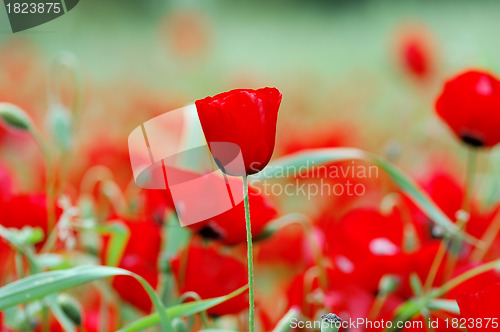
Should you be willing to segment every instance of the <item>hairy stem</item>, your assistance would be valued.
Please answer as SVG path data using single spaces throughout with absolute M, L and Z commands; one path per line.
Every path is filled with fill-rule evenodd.
M 248 274 L 249 296 L 249 331 L 254 332 L 255 328 L 254 296 L 254 283 L 253 260 L 253 248 L 251 228 L 250 213 L 249 201 L 248 192 L 248 180 L 247 176 L 243 176 L 243 191 L 244 197 L 245 219 L 246 223 L 247 243 L 247 252 Z

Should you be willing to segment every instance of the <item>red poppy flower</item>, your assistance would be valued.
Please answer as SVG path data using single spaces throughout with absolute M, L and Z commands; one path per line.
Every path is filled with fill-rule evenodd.
M 463 282 L 459 285 L 448 292 L 447 297 L 451 298 L 455 298 L 459 297 L 463 294 L 468 294 L 477 292 L 478 289 L 482 289 L 489 285 L 493 285 L 500 282 L 500 273 L 495 270 L 489 270 L 489 271 L 482 273 L 471 278 Z M 466 272 L 467 271 L 480 265 L 481 264 L 475 264 L 467 263 L 455 271 L 454 276 L 456 276 Z
M 139 282 L 133 278 L 128 276 L 116 276 L 112 283 L 112 287 L 117 291 L 121 298 L 144 312 L 150 312 L 152 307 L 152 303 L 147 293 Z M 128 270 L 141 276 L 154 288 L 156 288 L 158 281 L 158 271 L 156 262 L 148 261 L 139 255 L 133 254 L 125 254 L 122 258 L 118 267 Z
M 140 275 L 154 288 L 158 285 L 158 260 L 162 242 L 160 225 L 150 220 L 132 221 L 128 220 L 124 220 L 124 222 L 129 229 L 130 237 L 120 262 L 118 266 Z M 147 293 L 137 281 L 130 277 L 126 276 L 116 276 L 112 283 L 113 288 L 117 291 L 121 298 L 140 309 L 146 312 L 150 312 L 152 304 Z M 102 258 L 105 257 L 105 253 L 108 245 L 108 237 L 104 237 L 104 243 L 102 253 Z
M 0 216 L 0 224 L 8 228 L 16 228 L 20 229 L 25 226 L 40 227 L 46 235 L 48 226 L 47 209 L 47 200 L 45 194 L 20 194 L 12 197 L 6 202 L 0 204 L 0 209 L 2 213 Z M 61 209 L 56 207 L 56 219 L 58 219 L 61 213 Z
M 82 331 L 91 332 L 99 332 L 103 331 L 101 328 L 102 313 L 102 309 L 98 307 L 94 307 L 92 308 L 85 308 L 83 314 Z M 119 329 L 117 309 L 111 306 L 108 308 L 107 319 L 107 326 L 103 330 L 107 332 L 116 331 Z
M 451 129 L 461 140 L 470 145 L 477 147 L 483 146 L 487 147 L 491 147 L 500 142 L 500 132 L 498 128 L 500 125 L 500 82 L 490 73 L 473 70 L 471 70 L 454 77 L 445 84 L 444 88 L 435 105 L 437 113 L 447 124 Z
M 374 209 L 364 208 L 353 210 L 348 213 L 339 221 L 338 225 L 327 231 L 326 238 L 335 238 L 335 241 L 329 242 L 327 250 L 336 266 L 358 284 L 372 291 L 377 291 L 380 278 L 386 273 L 399 274 L 404 272 L 403 266 L 404 258 L 402 251 L 403 237 L 403 224 L 398 213 L 394 213 L 386 216 Z
M 144 214 L 145 218 L 150 218 L 160 223 L 164 221 L 166 211 L 174 209 L 174 205 L 172 196 L 169 189 L 146 189 L 141 191 L 141 196 L 144 200 Z
M 239 148 L 243 158 L 245 169 L 245 174 L 243 174 L 243 170 L 237 170 L 229 173 L 236 175 L 249 175 L 261 171 L 268 163 L 274 150 L 277 115 L 282 97 L 281 93 L 275 88 L 263 88 L 258 90 L 244 89 L 234 90 L 196 101 L 197 112 L 207 141 L 215 159 L 220 161 L 222 165 L 226 166 L 233 160 L 235 156 L 228 156 L 227 148 L 220 152 L 214 149 L 213 143 L 222 142 L 236 144 Z
M 240 261 L 230 256 L 222 254 L 212 247 L 203 247 L 199 245 L 193 245 L 178 254 L 171 262 L 173 274 L 179 288 L 180 293 L 191 291 L 195 292 L 203 299 L 226 295 L 247 284 L 247 270 L 245 265 Z M 234 298 L 208 310 L 209 314 L 220 316 L 228 314 L 236 314 L 246 309 L 248 305 L 248 294 L 244 293 Z
M 191 230 L 198 232 L 202 237 L 213 239 L 227 245 L 234 245 L 246 242 L 246 231 L 245 220 L 244 203 L 241 202 L 233 208 L 225 212 L 214 217 L 198 223 L 192 224 L 188 226 Z M 264 196 L 251 187 L 249 189 L 249 203 L 251 207 L 252 219 L 252 235 L 256 236 L 260 234 L 268 222 L 274 219 L 277 215 L 277 211 L 265 196 Z
M 298 307 L 304 316 L 310 318 L 316 317 L 319 309 L 325 309 L 329 312 L 335 313 L 345 320 L 348 317 L 352 319 L 362 318 L 366 318 L 375 298 L 372 292 L 362 288 L 337 270 L 326 268 L 327 284 L 325 288 L 321 288 L 318 278 L 312 279 L 308 272 L 300 274 L 293 280 L 287 292 L 288 302 L 288 308 L 294 307 Z M 379 318 L 390 319 L 394 310 L 401 301 L 389 296 L 378 316 Z
M 403 57 L 406 67 L 414 74 L 419 77 L 424 77 L 428 70 L 428 60 L 421 44 L 418 40 L 407 40 L 402 49 Z
M 448 172 L 441 169 L 437 169 L 427 174 L 418 181 L 421 186 L 429 195 L 437 205 L 452 221 L 456 221 L 456 214 L 462 207 L 462 203 L 464 195 L 463 185 L 453 176 Z M 498 207 L 489 211 L 480 211 L 478 202 L 473 200 L 470 209 L 470 218 L 466 228 L 467 232 L 476 237 L 481 238 L 494 217 Z M 433 240 L 432 228 L 436 225 L 426 216 L 407 198 L 405 202 L 409 206 L 413 221 L 421 238 L 422 241 Z
M 409 277 L 411 273 L 415 273 L 419 277 L 421 281 L 425 281 L 429 274 L 431 267 L 440 248 L 440 241 L 433 241 L 423 245 L 416 251 L 409 254 L 404 257 L 404 262 L 405 266 L 401 268 L 405 277 L 401 286 L 400 291 L 405 297 L 409 297 L 413 294 L 409 282 Z M 445 268 L 445 264 L 441 264 L 436 274 L 433 284 L 434 287 L 440 285 L 444 282 L 443 277 Z M 447 256 L 443 259 L 446 260 Z
M 423 79 L 428 77 L 432 70 L 432 56 L 429 43 L 422 32 L 413 32 L 401 37 L 399 48 L 400 59 L 404 68 L 410 74 L 416 78 Z
M 274 266 L 289 265 L 287 266 L 302 270 L 313 263 L 313 258 L 307 238 L 303 228 L 297 224 L 285 227 L 274 233 L 271 237 L 260 242 L 258 249 L 256 252 L 256 260 L 261 264 L 268 264 Z
M 4 324 L 4 321 L 3 312 L 0 312 L 0 332 L 10 332 L 11 330 L 7 328 Z
M 127 145 L 123 143 L 116 143 L 105 137 L 100 137 L 95 140 L 92 145 L 86 147 L 83 160 L 75 168 L 71 170 L 71 182 L 78 185 L 82 180 L 86 172 L 93 166 L 103 166 L 110 170 L 113 175 L 113 179 L 121 188 L 125 188 L 130 183 L 133 178 L 132 170 L 130 166 L 130 157 Z
M 482 318 L 483 320 L 481 327 L 477 323 L 467 327 L 468 331 L 472 332 L 477 331 L 493 331 L 498 330 L 490 323 L 486 329 L 486 322 L 485 318 L 494 318 L 498 319 L 500 316 L 500 283 L 490 285 L 478 292 L 474 293 L 467 293 L 462 295 L 457 299 L 460 309 L 461 317 L 468 319 L 475 319 Z

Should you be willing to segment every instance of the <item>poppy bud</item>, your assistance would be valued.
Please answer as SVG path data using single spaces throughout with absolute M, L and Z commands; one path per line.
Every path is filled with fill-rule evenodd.
M 29 130 L 31 127 L 31 120 L 27 114 L 20 108 L 12 104 L 6 103 L 0 103 L 0 116 L 5 122 L 10 127 L 22 130 Z
M 500 126 L 500 81 L 490 73 L 472 70 L 463 73 L 453 78 L 446 83 L 442 92 L 436 102 L 435 108 L 437 113 L 447 124 L 454 133 L 465 143 L 475 147 L 492 147 L 500 142 L 500 132 L 498 129 Z
M 398 287 L 400 283 L 400 278 L 394 275 L 390 275 L 388 274 L 383 276 L 380 280 L 379 285 L 379 292 L 384 295 L 387 295 L 393 293 Z
M 67 294 L 61 294 L 56 298 L 62 310 L 65 314 L 75 325 L 80 326 L 82 322 L 81 308 L 78 302 L 72 297 Z
M 174 332 L 188 332 L 189 330 L 189 329 L 185 321 L 179 318 L 176 318 L 172 320 L 172 324 Z
M 203 131 L 214 158 L 224 167 L 229 167 L 231 175 L 237 176 L 249 175 L 260 172 L 267 164 L 271 158 L 274 149 L 277 117 L 278 110 L 282 99 L 281 93 L 275 88 L 263 88 L 258 90 L 244 89 L 237 89 L 200 100 L 195 103 Z M 245 170 L 236 170 L 230 165 L 235 157 L 234 149 L 229 149 L 227 145 L 223 146 L 217 143 L 232 143 L 239 149 L 244 162 Z

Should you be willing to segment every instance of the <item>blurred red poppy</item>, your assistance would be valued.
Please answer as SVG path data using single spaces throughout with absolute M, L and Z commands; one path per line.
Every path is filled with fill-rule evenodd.
M 128 148 L 126 144 L 113 142 L 112 139 L 104 137 L 98 137 L 95 142 L 86 147 L 82 159 L 71 172 L 71 182 L 79 186 L 81 182 L 88 170 L 95 166 L 104 166 L 112 173 L 113 179 L 121 188 L 125 188 L 133 179 L 132 170 L 130 166 L 130 158 Z
M 429 69 L 429 65 L 427 55 L 424 48 L 420 40 L 416 39 L 408 39 L 402 46 L 402 53 L 404 64 L 408 69 L 413 74 L 418 77 L 423 77 L 427 74 Z
M 241 202 L 233 208 L 225 212 L 214 217 L 198 223 L 192 224 L 188 226 L 191 230 L 198 232 L 201 236 L 216 240 L 226 245 L 234 245 L 246 242 L 246 231 L 245 222 L 244 203 Z M 252 219 L 252 235 L 257 236 L 262 232 L 268 222 L 274 219 L 277 215 L 277 211 L 268 199 L 256 190 L 250 187 L 249 190 L 249 203 L 251 207 Z
M 277 116 L 282 97 L 281 93 L 275 88 L 263 88 L 258 90 L 244 89 L 238 89 L 234 90 L 196 101 L 197 112 L 207 141 L 215 158 L 219 160 L 224 166 L 234 159 L 233 155 L 229 161 L 228 156 L 215 152 L 211 145 L 217 142 L 235 143 L 239 148 L 244 161 L 245 171 L 237 170 L 238 174 L 231 175 L 249 175 L 261 171 L 268 163 L 274 150 Z
M 500 316 L 500 282 L 489 286 L 475 293 L 467 293 L 459 296 L 457 300 L 460 308 L 461 317 L 468 319 L 475 319 L 474 324 L 467 326 L 467 330 L 471 332 L 478 331 L 495 331 L 498 329 L 498 325 L 494 326 L 490 320 L 488 328 L 486 326 L 486 322 L 485 318 L 498 319 Z M 477 319 L 483 318 L 480 326 Z
M 103 320 L 102 309 L 98 307 L 84 308 L 83 317 L 82 327 L 82 331 L 91 332 L 110 332 L 115 331 L 119 329 L 119 323 L 118 316 L 116 308 L 111 306 L 108 308 L 107 319 L 107 326 L 103 330 L 101 321 Z
M 177 255 L 171 262 L 172 270 L 180 293 L 191 291 L 195 292 L 203 299 L 226 295 L 247 284 L 247 270 L 245 265 L 237 259 L 230 256 L 219 253 L 214 247 L 203 247 L 197 244 L 193 244 Z M 209 314 L 219 316 L 230 314 L 236 314 L 246 309 L 248 305 L 248 295 L 247 292 L 208 310 Z
M 452 221 L 456 221 L 456 214 L 462 207 L 462 203 L 464 196 L 464 192 L 463 185 L 448 171 L 441 169 L 436 169 L 427 174 L 418 181 L 421 186 L 429 195 L 437 205 Z M 476 237 L 481 238 L 494 217 L 498 208 L 496 207 L 490 211 L 480 211 L 478 201 L 472 200 L 470 210 L 470 218 L 466 227 L 467 232 Z M 410 209 L 411 217 L 418 231 L 420 237 L 422 241 L 431 240 L 436 236 L 432 234 L 432 230 L 435 224 L 427 217 L 408 199 L 404 200 L 408 205 Z
M 399 49 L 400 59 L 404 68 L 410 74 L 414 77 L 420 79 L 428 78 L 432 71 L 432 55 L 430 51 L 430 47 L 428 41 L 425 40 L 425 35 L 421 32 L 413 32 L 407 34 L 401 38 Z
M 438 98 L 435 106 L 437 113 L 447 124 L 451 129 L 463 142 L 476 147 L 491 147 L 500 142 L 500 132 L 498 128 L 500 125 L 500 81 L 490 73 L 476 70 L 470 70 L 454 77 L 446 83 L 442 92 Z
M 343 319 L 349 318 L 353 319 L 362 318 L 366 319 L 375 299 L 374 293 L 362 288 L 337 270 L 326 268 L 327 283 L 325 288 L 320 287 L 320 283 L 318 278 L 312 279 L 308 272 L 299 274 L 292 282 L 287 292 L 288 300 L 288 308 L 295 307 L 300 308 L 301 312 L 305 317 L 312 318 L 316 317 L 319 309 L 325 309 L 329 312 L 335 313 Z M 377 317 L 391 320 L 393 311 L 401 301 L 393 297 L 389 297 L 381 309 Z
M 313 259 L 309 244 L 304 230 L 300 225 L 296 224 L 285 227 L 274 233 L 273 233 L 271 237 L 260 242 L 256 254 L 256 261 L 260 264 L 268 264 L 273 266 L 286 265 L 295 269 L 303 270 L 307 266 L 309 266 L 313 263 Z
M 118 267 L 124 268 L 141 276 L 155 289 L 158 282 L 158 260 L 162 242 L 160 225 L 151 220 L 143 220 L 137 221 L 127 220 L 123 220 L 124 224 L 129 228 L 130 237 Z M 130 277 L 126 276 L 116 276 L 112 283 L 113 288 L 117 291 L 121 298 L 145 312 L 151 311 L 152 304 L 147 293 L 137 281 Z M 110 237 L 105 236 L 102 251 L 102 259 L 104 259 Z
M 151 189 L 141 190 L 141 196 L 144 200 L 144 209 L 143 213 L 145 218 L 150 218 L 154 220 L 159 223 L 162 223 L 164 220 L 166 212 L 175 208 L 172 196 L 169 189 Z
M 152 307 L 152 303 L 147 293 L 139 282 L 133 278 L 128 276 L 116 276 L 112 283 L 113 288 L 117 291 L 121 298 L 133 305 L 137 308 L 145 312 L 150 312 Z M 122 268 L 139 275 L 145 279 L 153 288 L 156 288 L 158 281 L 158 270 L 155 262 L 148 261 L 141 256 L 136 254 L 126 254 L 122 258 L 118 267 Z
M 347 213 L 339 222 L 337 226 L 327 231 L 326 238 L 335 238 L 335 240 L 328 243 L 327 252 L 340 271 L 363 287 L 372 291 L 377 291 L 380 278 L 386 273 L 397 274 L 406 273 L 403 254 L 403 224 L 398 213 L 393 213 L 386 216 L 374 209 L 368 208 L 359 208 Z
M 16 228 L 20 229 L 25 226 L 38 227 L 42 229 L 46 235 L 48 226 L 47 207 L 47 199 L 45 194 L 19 194 L 12 197 L 7 201 L 0 204 L 0 209 L 2 213 L 0 216 L 0 224 L 8 228 Z M 61 215 L 61 208 L 56 208 L 56 219 Z
M 475 293 L 479 289 L 485 288 L 489 285 L 493 285 L 500 282 L 500 273 L 495 270 L 489 270 L 489 271 L 482 273 L 471 278 L 463 282 L 459 285 L 448 292 L 447 297 L 452 298 L 457 298 L 464 294 Z M 459 275 L 467 271 L 480 265 L 481 264 L 474 264 L 468 263 L 457 269 L 454 275 Z

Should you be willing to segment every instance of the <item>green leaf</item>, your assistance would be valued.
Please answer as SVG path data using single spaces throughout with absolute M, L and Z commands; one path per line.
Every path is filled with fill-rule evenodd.
M 421 281 L 417 273 L 413 272 L 410 275 L 410 285 L 413 292 L 416 296 L 422 296 L 423 294 L 423 286 Z
M 35 258 L 34 254 L 29 249 L 25 250 L 22 245 L 15 233 L 8 229 L 0 225 L 0 236 L 4 239 L 20 253 L 25 256 L 30 263 L 31 272 L 36 274 L 41 272 L 41 269 L 38 261 L 37 261 L 39 257 Z M 74 325 L 72 321 L 66 316 L 61 307 L 57 302 L 55 295 L 51 295 L 46 298 L 47 303 L 54 315 L 66 332 L 71 332 L 75 331 Z
M 73 126 L 72 121 L 72 116 L 69 110 L 58 104 L 54 104 L 50 109 L 47 117 L 50 130 L 54 139 L 58 146 L 64 150 L 68 150 L 72 146 L 73 142 L 73 137 L 72 130 Z
M 24 110 L 15 105 L 8 103 L 0 103 L 0 117 L 11 127 L 22 130 L 29 130 L 31 127 L 31 121 L 30 117 L 26 114 Z
M 40 272 L 40 269 L 31 252 L 30 253 L 30 248 L 25 249 L 23 244 L 18 237 L 15 232 L 10 229 L 5 228 L 4 226 L 0 225 L 0 237 L 4 239 L 13 247 L 20 253 L 25 256 L 30 264 L 30 267 L 33 272 L 36 273 Z
M 89 282 L 104 278 L 122 275 L 123 276 L 130 276 L 138 280 L 148 293 L 158 312 L 158 322 L 161 323 L 163 331 L 171 331 L 171 325 L 167 313 L 150 285 L 141 277 L 129 271 L 119 268 L 103 266 L 79 266 L 74 268 L 63 270 L 38 273 L 6 285 L 0 288 L 0 311 L 16 305 L 33 301 Z
M 44 233 L 42 229 L 38 227 L 33 228 L 29 226 L 24 226 L 21 230 L 15 229 L 10 229 L 17 238 L 17 240 L 20 243 L 29 245 L 33 245 L 43 241 L 44 237 Z
M 396 331 L 398 330 L 397 326 L 399 322 L 405 322 L 409 320 L 418 315 L 423 307 L 423 303 L 421 303 L 422 299 L 412 299 L 407 301 L 401 305 L 396 309 L 397 316 L 391 321 L 393 322 L 391 327 L 387 329 L 388 332 L 392 331 Z
M 460 310 L 458 304 L 456 300 L 436 299 L 434 299 L 430 301 L 428 306 L 430 310 L 435 310 L 444 311 L 459 315 L 460 314 Z
M 172 306 L 166 309 L 166 312 L 170 319 L 197 314 L 233 298 L 241 294 L 248 289 L 247 285 L 238 289 L 227 295 L 215 298 L 181 304 Z M 159 318 L 158 313 L 155 313 L 138 320 L 119 330 L 118 332 L 123 332 L 136 331 L 157 325 L 159 322 Z
M 262 181 L 270 179 L 283 177 L 287 170 L 304 170 L 324 164 L 343 161 L 354 160 L 360 160 L 368 162 L 382 169 L 400 189 L 403 192 L 434 222 L 449 233 L 463 237 L 465 241 L 477 245 L 482 244 L 479 240 L 472 236 L 460 230 L 418 185 L 407 175 L 396 166 L 383 158 L 374 154 L 359 149 L 351 148 L 325 148 L 319 149 L 305 150 L 277 160 L 271 163 L 261 172 L 251 176 L 251 181 Z

